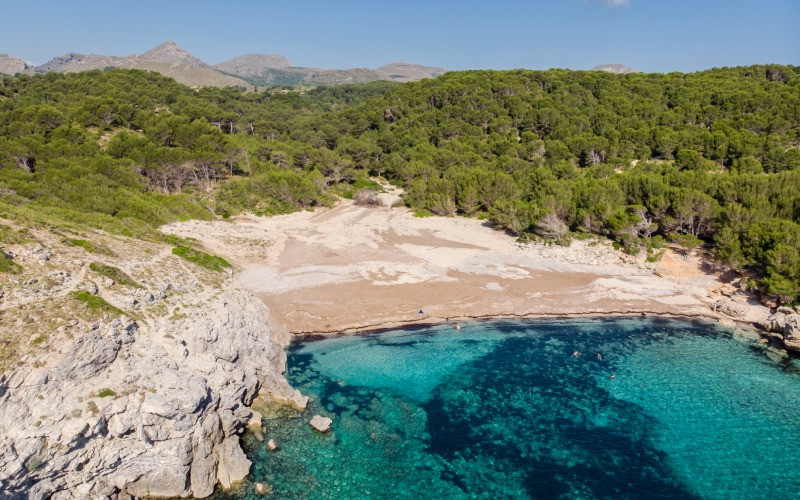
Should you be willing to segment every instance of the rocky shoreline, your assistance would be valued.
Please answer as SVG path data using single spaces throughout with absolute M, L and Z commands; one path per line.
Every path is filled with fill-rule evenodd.
M 270 429 L 261 429 L 261 415 L 251 407 L 260 398 L 304 410 L 308 399 L 290 387 L 283 375 L 290 335 L 327 335 L 479 319 L 641 315 L 714 320 L 732 325 L 759 326 L 771 343 L 800 354 L 800 313 L 784 306 L 770 311 L 741 288 L 711 275 L 696 272 L 702 261 L 683 259 L 656 268 L 620 255 L 598 243 L 578 243 L 573 248 L 519 247 L 502 234 L 463 220 L 435 219 L 433 231 L 395 223 L 401 234 L 384 233 L 384 214 L 369 226 L 357 221 L 382 212 L 346 207 L 322 214 L 328 226 L 334 216 L 347 217 L 349 227 L 378 230 L 346 241 L 312 234 L 307 248 L 295 237 L 262 226 L 258 231 L 228 223 L 187 223 L 183 236 L 196 236 L 215 253 L 231 259 L 242 273 L 210 271 L 173 255 L 170 247 L 94 232 L 82 235 L 91 245 L 45 230 L 30 231 L 24 241 L 2 248 L 24 269 L 20 275 L 1 275 L 0 326 L 2 330 L 0 390 L 0 491 L 9 498 L 204 497 L 244 479 L 251 466 L 240 445 L 240 436 L 249 429 L 268 438 Z M 336 252 L 352 248 L 354 240 L 376 275 L 337 270 Z M 353 292 L 346 301 L 360 312 L 320 318 L 289 315 L 310 306 L 328 314 L 323 298 L 336 306 L 344 291 Z M 253 287 L 253 277 L 265 275 L 279 285 L 275 294 Z M 421 290 L 430 288 L 429 309 L 420 315 L 414 306 Z M 298 249 L 309 262 L 309 273 L 296 277 Z M 382 300 L 393 300 L 411 310 L 378 308 Z M 284 228 L 295 227 L 293 217 L 317 217 L 302 214 L 283 218 Z M 233 231 L 236 252 L 221 243 Z M 103 265 L 115 269 L 112 279 L 98 271 Z M 291 311 L 281 300 L 298 300 Z M 260 219 L 257 224 L 271 224 L 282 219 Z
M 240 286 L 230 274 L 220 276 L 171 255 L 168 248 L 96 233 L 90 236 L 115 256 L 89 255 L 62 243 L 55 235 L 36 231 L 35 242 L 6 247 L 25 271 L 3 283 L 0 318 L 6 344 L 16 340 L 18 360 L 0 376 L 0 486 L 4 498 L 68 498 L 209 496 L 218 484 L 227 487 L 247 476 L 251 464 L 240 447 L 240 435 L 247 429 L 260 427 L 261 415 L 249 408 L 257 397 L 270 398 L 302 408 L 306 400 L 290 387 L 283 376 L 289 333 L 271 323 L 268 308 Z M 130 287 L 102 279 L 86 269 L 88 257 L 123 269 L 134 281 Z M 74 300 L 72 292 L 89 292 L 120 313 L 97 313 Z M 53 275 L 65 278 L 60 280 L 42 279 Z

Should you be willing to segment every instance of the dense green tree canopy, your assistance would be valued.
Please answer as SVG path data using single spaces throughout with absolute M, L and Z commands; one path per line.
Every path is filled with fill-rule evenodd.
M 151 227 L 181 217 L 209 217 L 244 211 L 276 213 L 328 203 L 370 176 L 380 175 L 406 188 L 406 204 L 441 215 L 480 215 L 519 236 L 566 240 L 571 232 L 608 235 L 632 253 L 665 236 L 690 247 L 701 240 L 713 246 L 722 262 L 757 273 L 762 291 L 787 301 L 798 300 L 800 287 L 800 67 L 770 65 L 719 69 L 690 74 L 616 74 L 567 70 L 453 72 L 432 80 L 399 85 L 384 82 L 317 89 L 305 93 L 276 88 L 257 93 L 213 88 L 194 90 L 150 72 L 119 70 L 4 78 L 0 84 L 0 207 L 7 216 L 24 212 L 51 213 L 105 227 Z

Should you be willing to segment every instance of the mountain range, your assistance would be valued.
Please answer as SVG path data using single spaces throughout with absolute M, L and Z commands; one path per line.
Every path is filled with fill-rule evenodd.
M 5 54 L 0 54 L 0 73 L 12 75 L 19 73 L 32 74 L 55 72 L 62 73 L 111 68 L 131 68 L 155 71 L 192 87 L 213 86 L 236 86 L 248 88 L 255 86 L 312 86 L 370 82 L 380 80 L 407 82 L 436 77 L 448 71 L 444 68 L 426 66 L 404 62 L 395 62 L 376 68 L 325 69 L 293 66 L 287 58 L 279 54 L 248 54 L 236 57 L 215 65 L 208 64 L 174 42 L 168 41 L 143 53 L 124 56 L 70 53 L 59 56 L 41 65 L 33 66 L 18 58 Z M 621 74 L 634 73 L 638 70 L 616 63 L 599 65 L 591 69 Z
M 417 64 L 396 62 L 374 69 L 363 68 L 333 69 L 294 67 L 287 58 L 278 54 L 250 54 L 239 56 L 215 65 L 209 65 L 174 42 L 168 41 L 143 53 L 124 56 L 70 53 L 59 56 L 41 65 L 32 66 L 17 58 L 0 53 L 0 73 L 13 75 L 19 73 L 33 74 L 53 72 L 77 72 L 95 69 L 118 68 L 130 68 L 154 71 L 175 79 L 179 82 L 193 87 L 210 86 L 239 86 L 249 88 L 253 86 L 303 86 L 336 85 L 350 83 L 363 83 L 379 80 L 405 82 L 438 76 L 446 72 L 444 68 L 423 66 Z

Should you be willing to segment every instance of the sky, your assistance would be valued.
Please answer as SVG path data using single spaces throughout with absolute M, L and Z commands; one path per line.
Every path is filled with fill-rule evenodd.
M 125 55 L 143 52 L 170 39 L 212 65 L 245 53 L 281 53 L 295 65 L 328 68 L 377 67 L 397 60 L 455 69 L 561 68 L 588 69 L 600 63 L 621 63 L 646 72 L 693 71 L 715 67 L 770 63 L 800 65 L 800 0 L 392 0 L 281 0 L 194 1 L 185 0 L 0 0 L 0 51 L 39 65 L 67 52 Z

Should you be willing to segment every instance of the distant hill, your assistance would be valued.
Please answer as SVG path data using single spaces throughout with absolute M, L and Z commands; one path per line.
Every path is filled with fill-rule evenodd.
M 209 65 L 172 41 L 168 41 L 140 55 L 135 54 L 125 57 L 105 55 L 69 53 L 55 58 L 42 65 L 31 68 L 34 73 L 63 72 L 77 72 L 95 69 L 116 68 L 130 68 L 154 71 L 175 79 L 179 82 L 193 87 L 212 86 L 232 86 L 251 87 L 246 81 L 223 73 Z
M 595 71 L 603 71 L 618 74 L 624 74 L 639 73 L 640 71 L 629 67 L 619 63 L 615 63 L 611 64 L 603 64 L 595 66 L 590 70 Z
M 213 66 L 222 72 L 244 78 L 259 78 L 266 74 L 272 69 L 283 69 L 291 66 L 290 61 L 285 57 L 279 54 L 248 54 L 236 57 Z
M 31 68 L 21 59 L 13 57 L 7 54 L 0 54 L 0 74 L 4 74 L 13 75 L 24 72 Z
M 31 67 L 19 59 L 6 55 L 0 55 L 0 73 L 12 74 L 21 73 L 46 73 L 51 72 L 70 73 L 97 69 L 118 68 L 130 68 L 154 71 L 175 79 L 179 82 L 193 87 L 212 86 L 238 86 L 248 88 L 252 86 L 326 86 L 363 83 L 381 80 L 404 82 L 436 77 L 446 72 L 443 68 L 429 67 L 408 63 L 394 63 L 375 69 L 362 68 L 336 69 L 294 67 L 284 55 L 252 53 L 236 57 L 212 66 L 172 41 L 168 41 L 141 54 L 134 54 L 127 56 L 69 53 L 56 57 L 42 65 Z
M 438 67 L 429 67 L 416 64 L 401 62 L 396 62 L 374 69 L 384 79 L 400 82 L 414 81 L 426 78 L 434 78 L 447 72 L 446 69 Z

